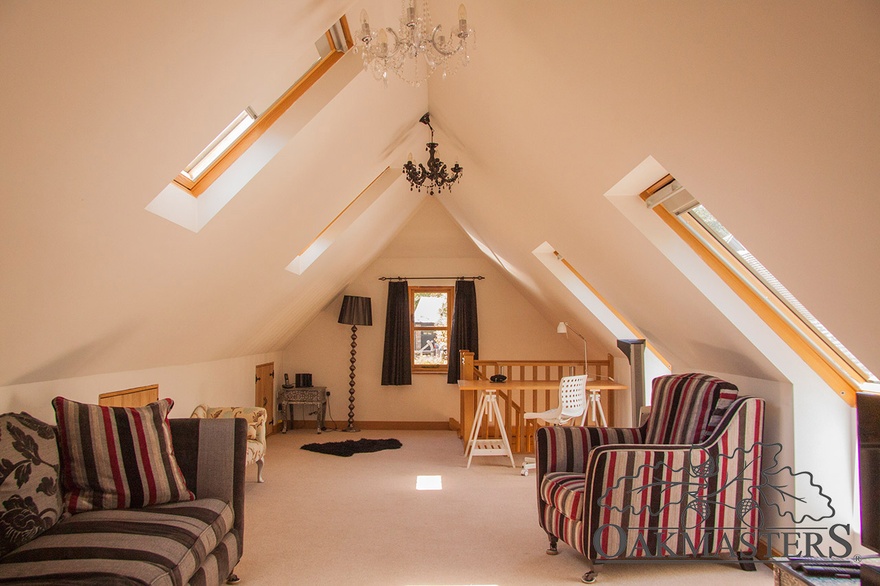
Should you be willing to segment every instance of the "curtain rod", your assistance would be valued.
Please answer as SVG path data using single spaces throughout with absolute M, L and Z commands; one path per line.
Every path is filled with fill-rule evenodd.
M 478 280 L 482 280 L 486 277 L 477 275 L 479 276 L 435 276 L 413 277 L 379 277 L 379 281 L 396 280 L 400 281 L 407 280 Z

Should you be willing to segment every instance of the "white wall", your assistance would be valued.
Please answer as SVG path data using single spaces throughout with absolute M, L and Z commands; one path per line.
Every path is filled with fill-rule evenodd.
M 25 411 L 38 418 L 51 423 L 56 420 L 50 402 L 57 395 L 81 402 L 96 403 L 99 394 L 158 383 L 160 398 L 171 397 L 175 403 L 171 417 L 189 417 L 194 407 L 201 403 L 212 405 L 254 405 L 255 378 L 255 366 L 274 361 L 276 369 L 276 390 L 283 379 L 278 374 L 282 367 L 280 351 L 223 360 L 186 365 L 165 367 L 0 387 L 0 412 L 12 412 Z
M 356 421 L 446 421 L 450 418 L 459 419 L 459 391 L 456 385 L 446 384 L 446 374 L 413 375 L 412 386 L 381 386 L 381 372 L 388 284 L 377 279 L 382 276 L 422 276 L 483 275 L 487 279 L 476 282 L 481 359 L 577 359 L 582 356 L 582 347 L 556 333 L 556 322 L 550 323 L 518 291 L 496 265 L 483 255 L 440 206 L 429 200 L 379 258 L 345 288 L 344 293 L 372 298 L 373 326 L 357 328 L 355 417 Z M 347 422 L 351 327 L 337 323 L 342 294 L 329 303 L 284 351 L 283 364 L 290 377 L 299 372 L 312 373 L 314 385 L 327 387 L 330 392 L 330 411 L 337 422 Z M 410 285 L 442 285 L 455 283 L 451 281 L 411 281 Z M 294 417 L 303 418 L 298 409 Z

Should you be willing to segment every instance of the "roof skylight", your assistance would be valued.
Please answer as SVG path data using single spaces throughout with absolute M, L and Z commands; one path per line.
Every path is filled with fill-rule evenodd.
M 878 383 L 877 377 L 842 344 L 734 235 L 677 181 L 668 176 L 644 192 L 643 197 L 649 208 L 668 213 L 670 218 L 676 218 L 699 243 L 726 267 L 751 293 L 753 301 L 765 304 L 789 330 L 795 331 L 804 342 L 841 376 L 857 387 L 863 383 Z
M 191 182 L 197 181 L 253 124 L 257 117 L 249 106 L 244 110 L 182 171 L 181 175 Z
M 769 289 L 775 296 L 800 318 L 802 322 L 834 348 L 836 352 L 862 373 L 865 379 L 872 382 L 878 382 L 877 377 L 860 361 L 824 326 L 795 297 L 756 257 L 752 254 L 700 203 L 688 210 L 687 214 L 697 222 L 725 248 L 737 258 L 747 270 Z

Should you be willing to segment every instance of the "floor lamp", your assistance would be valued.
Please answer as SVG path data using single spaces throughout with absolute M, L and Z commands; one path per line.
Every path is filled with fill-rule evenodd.
M 587 342 L 584 336 L 579 333 L 575 330 L 566 322 L 559 322 L 557 329 L 557 333 L 562 334 L 567 334 L 569 330 L 583 340 L 584 346 L 585 369 L 584 374 L 587 374 Z
M 371 298 L 345 295 L 342 304 L 339 316 L 338 323 L 352 326 L 350 360 L 349 405 L 348 426 L 341 431 L 350 432 L 356 432 L 361 431 L 354 427 L 354 409 L 355 393 L 357 325 L 372 326 Z

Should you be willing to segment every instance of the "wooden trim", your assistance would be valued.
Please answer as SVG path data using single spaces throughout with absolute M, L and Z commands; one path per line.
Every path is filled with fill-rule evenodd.
M 348 209 L 382 177 L 390 168 L 390 166 L 386 166 L 384 170 L 371 181 L 369 185 L 365 188 L 341 211 L 325 226 L 299 254 L 298 256 L 301 256 L 306 253 L 309 249 L 326 231 L 330 229 L 332 225 L 342 217 Z
M 828 362 L 837 368 L 839 373 L 851 380 L 867 382 L 867 376 L 837 350 L 838 349 L 825 338 L 816 332 L 800 313 L 796 312 L 779 297 L 774 289 L 766 284 L 753 273 L 734 253 L 719 242 L 716 236 L 692 216 L 686 218 L 676 217 L 679 222 L 683 222 L 690 230 L 698 232 L 697 240 L 715 254 L 728 267 L 742 267 L 743 270 L 731 269 L 756 295 L 809 344 Z
M 582 284 L 590 290 L 592 294 L 610 310 L 614 316 L 618 318 L 637 338 L 644 338 L 646 341 L 646 346 L 668 369 L 672 369 L 671 363 L 663 357 L 659 351 L 646 337 L 639 329 L 626 318 L 613 306 L 560 254 L 554 250 L 554 252 L 566 268 L 581 281 Z
M 347 20 L 347 16 L 343 14 L 339 21 L 342 27 L 343 33 L 344 38 L 346 43 L 346 50 L 353 48 L 355 44 L 353 39 L 349 25 Z
M 448 431 L 452 430 L 452 423 L 455 419 L 444 421 L 355 421 L 355 427 L 364 430 L 405 430 L 428 431 Z M 307 431 L 315 431 L 315 419 L 307 419 L 305 420 L 293 420 L 292 425 L 292 429 L 303 429 Z M 337 431 L 332 427 L 334 423 L 330 421 L 325 421 L 325 428 L 329 431 Z M 340 431 L 344 426 L 344 422 L 338 424 Z
M 153 384 L 145 386 L 100 394 L 98 397 L 98 405 L 103 406 L 134 407 L 143 406 L 158 400 L 158 384 Z
M 448 354 L 448 344 L 451 339 L 452 319 L 452 312 L 454 311 L 455 287 L 451 286 L 432 285 L 432 286 L 408 286 L 410 314 L 410 340 L 414 342 L 416 331 L 435 330 L 445 330 L 447 338 L 447 365 L 416 365 L 415 360 L 416 347 L 412 347 L 411 362 L 411 371 L 413 375 L 420 374 L 448 374 L 448 363 L 451 358 Z M 416 293 L 447 293 L 447 326 L 422 326 L 416 327 L 414 319 Z
M 280 116 L 284 113 L 336 63 L 345 55 L 344 51 L 334 50 L 324 57 L 261 115 L 257 118 L 252 126 L 194 182 L 180 174 L 172 181 L 195 197 L 199 197 L 218 178 L 274 124 Z M 347 25 L 347 20 L 343 17 L 340 21 L 343 27 L 343 33 L 347 43 L 352 38 Z M 331 33 L 326 32 L 331 47 L 335 47 Z
M 850 406 L 855 406 L 855 395 L 859 389 L 838 371 L 836 367 L 806 341 L 800 332 L 788 323 L 763 299 L 745 283 L 739 275 L 725 264 L 712 250 L 708 248 L 677 218 L 662 206 L 657 206 L 653 210 L 728 286 L 735 293 L 795 352 Z M 642 200 L 651 194 L 647 190 L 642 195 Z

